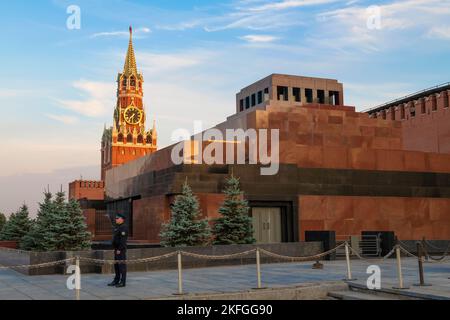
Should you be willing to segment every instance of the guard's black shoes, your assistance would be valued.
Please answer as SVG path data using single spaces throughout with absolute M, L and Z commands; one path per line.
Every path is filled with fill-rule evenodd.
M 120 282 L 116 281 L 114 281 L 110 283 L 109 282 L 108 286 L 115 286 Z
M 126 286 L 125 283 L 121 282 L 117 284 L 114 286 L 117 288 L 125 287 Z

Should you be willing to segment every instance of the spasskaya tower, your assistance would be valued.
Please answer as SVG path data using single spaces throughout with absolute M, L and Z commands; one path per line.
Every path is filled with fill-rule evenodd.
M 146 110 L 143 101 L 143 87 L 144 79 L 142 73 L 138 72 L 133 45 L 132 32 L 132 27 L 130 27 L 130 38 L 126 57 L 123 72 L 118 74 L 117 83 L 117 102 L 114 110 L 113 123 L 112 127 L 104 129 L 101 146 L 101 181 L 105 180 L 106 170 L 123 164 L 148 154 L 152 153 L 157 150 L 157 134 L 155 126 L 155 122 L 153 122 L 153 128 L 147 131 L 145 126 L 146 120 Z

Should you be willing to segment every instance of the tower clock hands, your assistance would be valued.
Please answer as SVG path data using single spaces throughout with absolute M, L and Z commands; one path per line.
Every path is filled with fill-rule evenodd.
M 130 106 L 125 110 L 124 115 L 125 121 L 129 124 L 130 124 L 134 125 L 139 123 L 142 118 L 142 112 L 138 109 L 136 107 Z

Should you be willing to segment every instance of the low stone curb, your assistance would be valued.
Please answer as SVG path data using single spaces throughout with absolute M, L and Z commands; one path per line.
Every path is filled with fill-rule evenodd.
M 343 281 L 332 281 L 334 282 L 312 283 L 307 283 L 295 286 L 279 287 L 260 289 L 254 289 L 238 292 L 209 293 L 187 294 L 179 296 L 170 296 L 148 299 L 149 300 L 314 300 L 327 298 L 329 292 L 332 291 L 348 290 L 348 285 Z

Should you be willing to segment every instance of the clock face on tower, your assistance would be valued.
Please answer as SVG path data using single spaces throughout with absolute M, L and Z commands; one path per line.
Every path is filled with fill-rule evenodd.
M 135 125 L 141 122 L 142 118 L 143 115 L 141 110 L 133 106 L 129 106 L 131 107 L 126 108 L 124 112 L 124 118 L 127 123 L 131 125 Z

